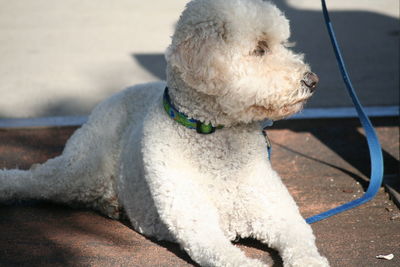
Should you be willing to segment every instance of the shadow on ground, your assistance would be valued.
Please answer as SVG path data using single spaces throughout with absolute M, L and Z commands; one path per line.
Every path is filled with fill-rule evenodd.
M 338 155 L 340 160 L 347 162 L 348 165 L 352 166 L 351 170 L 339 167 L 341 162 L 325 162 L 320 159 L 314 158 L 304 154 L 300 151 L 295 151 L 290 148 L 286 147 L 282 144 L 277 144 L 281 147 L 299 155 L 319 162 L 323 164 L 340 170 L 354 179 L 362 185 L 364 190 L 367 190 L 371 169 L 370 156 L 367 141 L 360 123 L 357 119 L 327 119 L 323 120 L 295 120 L 279 121 L 274 124 L 273 129 L 290 129 L 296 133 L 307 132 L 316 138 L 330 150 Z M 399 181 L 399 161 L 397 157 L 399 152 L 398 147 L 396 150 L 396 143 L 392 143 L 393 136 L 388 136 L 381 132 L 378 136 L 381 144 L 392 144 L 390 153 L 383 147 L 382 151 L 384 163 L 384 183 L 387 178 L 389 184 L 394 176 Z M 375 127 L 397 127 L 399 124 L 399 117 L 394 117 L 385 119 L 375 118 L 371 120 Z M 394 190 L 400 193 L 400 184 L 395 182 Z

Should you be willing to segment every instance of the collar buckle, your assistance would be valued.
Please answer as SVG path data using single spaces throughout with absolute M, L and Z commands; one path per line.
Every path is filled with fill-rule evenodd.
M 179 112 L 173 105 L 171 102 L 168 92 L 168 87 L 166 87 L 164 92 L 163 99 L 163 105 L 166 112 L 172 119 L 186 127 L 190 129 L 195 129 L 197 133 L 202 134 L 209 134 L 213 133 L 217 129 L 222 129 L 224 125 L 219 125 L 215 127 L 210 123 L 208 124 L 202 123 L 201 121 L 193 119 L 189 119 L 188 116 L 183 113 Z
M 214 132 L 216 128 L 214 127 L 210 124 L 205 124 L 199 121 L 197 121 L 196 124 L 196 129 L 197 133 L 202 134 L 210 134 Z

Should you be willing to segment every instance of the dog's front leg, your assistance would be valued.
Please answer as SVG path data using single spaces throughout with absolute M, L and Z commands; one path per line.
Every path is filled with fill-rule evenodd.
M 225 236 L 223 231 L 220 227 L 218 212 L 216 208 L 209 199 L 206 192 L 202 191 L 196 181 L 201 178 L 198 173 L 181 168 L 168 168 L 157 165 L 153 160 L 154 165 L 149 165 L 146 179 L 149 183 L 157 210 L 161 219 L 175 239 L 190 256 L 195 261 L 202 266 L 246 266 L 250 267 L 261 266 L 267 266 L 259 261 L 254 259 L 247 258 L 240 249 L 231 244 L 230 240 Z
M 279 251 L 285 266 L 308 267 L 325 267 L 329 266 L 328 261 L 320 255 L 315 244 L 315 238 L 310 227 L 302 217 L 295 202 L 282 182 L 279 176 L 268 166 L 267 168 L 253 169 L 249 174 L 247 186 L 242 186 L 243 199 L 248 199 L 245 204 L 247 208 L 245 216 L 249 227 L 247 232 L 239 233 L 244 237 L 252 237 Z

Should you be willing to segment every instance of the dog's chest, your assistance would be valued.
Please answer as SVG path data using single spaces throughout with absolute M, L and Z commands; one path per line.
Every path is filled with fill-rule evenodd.
M 259 129 L 251 128 L 242 128 L 217 132 L 210 135 L 201 135 L 197 134 L 190 139 L 191 146 L 190 153 L 190 157 L 193 161 L 195 166 L 202 175 L 204 182 L 208 184 L 213 181 L 215 184 L 223 182 L 228 183 L 241 183 L 245 174 L 247 169 L 251 167 L 256 159 L 265 155 L 261 154 L 265 145 Z

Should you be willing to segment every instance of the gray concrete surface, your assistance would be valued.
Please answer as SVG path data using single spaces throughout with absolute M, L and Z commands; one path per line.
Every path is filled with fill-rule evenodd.
M 170 40 L 174 25 L 187 0 L 162 1 L 122 0 L 118 1 L 94 0 L 81 1 L 73 0 L 58 1 L 44 0 L 26 0 L 12 1 L 0 0 L 0 112 L 0 118 L 25 118 L 49 116 L 86 115 L 101 100 L 129 85 L 165 78 L 163 53 Z M 362 0 L 358 1 L 336 0 L 327 3 L 354 84 L 360 96 L 362 103 L 368 106 L 395 106 L 399 104 L 399 0 Z M 342 83 L 323 23 L 319 0 L 274 0 L 276 4 L 285 12 L 291 21 L 293 35 L 291 40 L 297 43 L 295 50 L 304 52 L 308 60 L 321 79 L 319 90 L 307 107 L 348 107 L 350 103 Z

